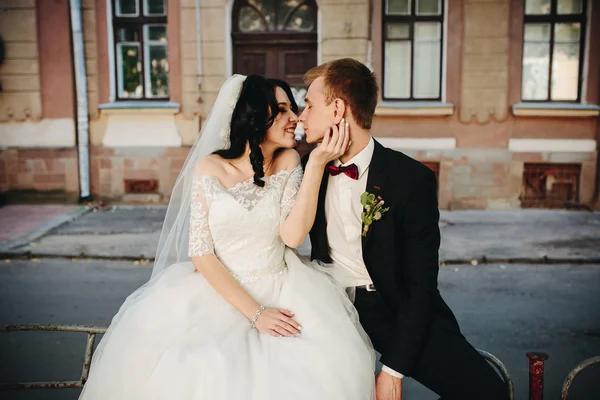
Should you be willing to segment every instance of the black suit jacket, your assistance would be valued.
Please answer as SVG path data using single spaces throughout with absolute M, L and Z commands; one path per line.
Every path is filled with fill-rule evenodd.
M 381 363 L 407 376 L 411 375 L 431 328 L 443 326 L 453 331 L 460 332 L 456 319 L 438 291 L 438 254 L 440 242 L 439 215 L 437 200 L 437 187 L 435 175 L 429 168 L 402 153 L 384 147 L 375 140 L 374 154 L 369 168 L 366 191 L 382 197 L 389 210 L 381 219 L 372 223 L 366 237 L 362 237 L 363 259 L 379 295 L 384 301 L 387 315 L 392 315 L 389 325 L 393 331 L 386 343 L 377 350 L 382 354 Z M 326 231 L 325 198 L 329 174 L 325 172 L 321 185 L 315 221 L 310 233 L 312 248 L 312 258 L 331 263 Z M 378 327 L 363 326 L 368 333 Z M 308 160 L 308 155 L 303 158 L 303 166 Z

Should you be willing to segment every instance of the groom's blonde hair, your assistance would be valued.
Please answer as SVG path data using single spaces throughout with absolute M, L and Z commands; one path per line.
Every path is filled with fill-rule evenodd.
M 324 93 L 326 104 L 330 104 L 334 99 L 339 98 L 343 100 L 350 109 L 353 116 L 357 124 L 364 129 L 370 129 L 378 98 L 378 86 L 375 75 L 363 63 L 351 58 L 344 58 L 331 61 L 320 65 L 309 70 L 304 76 L 304 82 L 307 88 L 319 77 L 324 77 Z

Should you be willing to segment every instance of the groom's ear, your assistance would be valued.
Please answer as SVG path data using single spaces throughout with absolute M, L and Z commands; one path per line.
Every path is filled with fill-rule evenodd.
M 344 101 L 341 99 L 338 98 L 334 99 L 334 123 L 338 125 L 341 121 L 343 117 L 344 119 L 346 112 L 346 105 Z

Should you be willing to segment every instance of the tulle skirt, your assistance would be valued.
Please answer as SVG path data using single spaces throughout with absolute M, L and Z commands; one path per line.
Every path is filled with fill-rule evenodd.
M 262 400 L 372 400 L 374 396 L 375 353 L 367 336 L 359 325 L 355 309 L 344 291 L 332 277 L 333 266 L 324 266 L 307 260 L 288 248 L 285 254 L 287 268 L 277 274 L 260 277 L 241 283 L 258 302 L 267 306 L 289 309 L 303 328 L 301 335 L 294 337 L 274 337 L 251 328 L 249 322 L 241 313 L 219 296 L 200 273 L 195 272 L 191 261 L 173 265 L 130 295 L 116 315 L 94 354 L 89 378 L 79 399 L 126 400 L 143 399 Z

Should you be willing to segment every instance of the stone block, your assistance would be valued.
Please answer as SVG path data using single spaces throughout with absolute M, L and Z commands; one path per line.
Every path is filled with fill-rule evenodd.
M 491 54 L 483 55 L 471 54 L 464 57 L 462 63 L 462 71 L 466 74 L 473 72 L 483 71 L 485 72 L 504 71 L 508 70 L 508 54 L 489 55 Z
M 485 89 L 500 89 L 507 90 L 508 84 L 508 79 L 507 58 L 503 59 L 498 59 L 499 63 L 505 67 L 494 71 L 486 71 L 478 70 L 480 71 L 463 72 L 462 77 L 462 81 L 463 93 L 465 89 L 474 89 L 478 90 Z M 494 105 L 496 99 L 494 96 L 493 98 L 489 99 Z
M 5 42 L 10 42 L 14 41 L 23 42 L 37 42 L 37 20 L 35 8 L 28 9 L 11 9 L 0 11 L 0 36 L 2 36 Z
M 9 120 L 18 121 L 33 120 L 38 121 L 41 117 L 41 98 L 40 93 L 9 93 L 11 92 L 2 94 L 3 101 L 0 105 L 0 121 L 5 121 Z
M 224 7 L 217 7 L 213 8 L 202 8 L 202 35 L 203 41 L 225 41 L 225 31 L 226 15 Z M 194 17 L 194 32 L 195 30 L 195 15 Z
M 512 210 L 516 210 L 521 208 L 521 201 L 517 198 L 495 198 L 491 199 L 488 199 L 486 208 L 489 210 L 500 211 Z
M 189 42 L 181 43 L 181 59 L 185 61 L 190 60 L 196 60 L 197 58 L 197 48 L 196 41 L 192 42 Z
M 0 9 L 22 9 L 35 8 L 36 4 L 36 0 L 0 0 Z
M 5 45 L 5 55 L 7 59 L 38 59 L 38 48 L 37 43 L 33 43 L 31 42 L 27 43 L 15 42 L 6 42 Z M 0 72 L 4 70 L 0 67 Z
M 7 59 L 0 68 L 0 73 L 3 77 L 5 81 L 7 75 L 38 75 L 38 70 L 39 65 L 37 59 L 25 59 L 21 60 L 13 59 Z
M 36 92 L 40 90 L 40 82 L 38 76 L 34 75 L 35 76 L 13 76 L 2 79 L 2 87 L 4 91 L 13 92 Z
M 225 59 L 226 55 L 226 48 L 223 39 L 220 40 L 210 41 L 206 38 L 203 38 L 203 59 Z
M 369 11 L 367 3 L 364 4 L 342 5 L 337 4 L 333 5 L 325 5 L 321 7 L 322 20 L 328 22 L 322 24 L 322 30 L 321 34 L 322 40 L 333 38 L 368 38 L 369 25 L 367 16 Z
M 508 54 L 509 42 L 506 37 L 495 38 L 464 37 L 464 46 L 463 53 L 466 54 L 488 55 L 493 54 Z
M 121 203 L 132 204 L 157 204 L 161 203 L 162 198 L 161 194 L 124 194 L 121 198 Z
M 354 39 L 356 38 L 349 39 L 329 38 L 323 40 L 321 46 L 321 51 L 323 55 L 327 55 L 329 57 L 336 56 L 339 58 L 347 56 L 349 54 L 359 54 L 363 56 L 367 56 L 368 47 L 368 43 L 367 39 Z
M 97 33 L 96 18 L 96 14 L 95 9 L 84 9 L 82 12 L 82 19 L 84 34 L 84 40 L 86 41 L 95 42 L 96 40 Z
M 466 37 L 507 37 L 509 26 L 509 8 L 508 1 L 490 3 L 472 3 L 464 5 L 464 33 Z
M 203 58 L 203 71 L 206 76 L 224 76 L 224 72 L 226 71 L 225 59 L 211 59 Z

